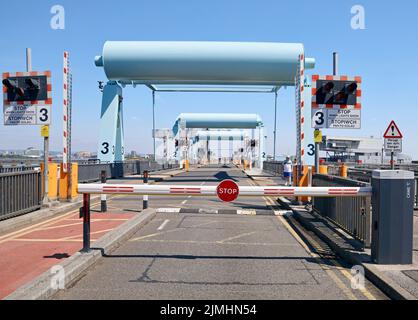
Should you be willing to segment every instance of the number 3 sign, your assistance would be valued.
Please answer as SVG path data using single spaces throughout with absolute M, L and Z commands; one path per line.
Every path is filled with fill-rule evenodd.
M 326 128 L 327 109 L 312 109 L 312 128 L 318 129 L 322 128 Z

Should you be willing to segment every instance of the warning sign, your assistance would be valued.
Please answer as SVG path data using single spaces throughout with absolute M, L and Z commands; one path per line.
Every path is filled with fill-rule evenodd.
M 386 130 L 384 134 L 384 138 L 387 139 L 402 139 L 403 137 L 403 136 L 398 127 L 394 121 L 391 121 L 391 122 Z
M 396 138 L 391 138 L 389 139 L 385 139 L 385 145 L 384 147 L 386 151 L 401 152 L 402 152 L 402 139 Z
M 312 109 L 312 127 L 316 129 L 326 128 L 337 129 L 361 129 L 361 109 Z
M 361 110 L 337 109 L 328 109 L 327 122 L 328 122 L 327 127 L 334 129 L 361 129 Z
M 43 106 L 33 105 L 4 105 L 3 109 L 4 111 L 4 125 L 43 125 L 50 124 L 50 106 L 48 105 Z

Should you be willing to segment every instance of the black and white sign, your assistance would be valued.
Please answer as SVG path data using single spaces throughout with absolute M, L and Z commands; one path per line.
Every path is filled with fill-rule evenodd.
M 312 128 L 319 129 L 325 128 L 336 129 L 361 129 L 361 109 L 322 109 L 312 109 Z
M 336 129 L 361 129 L 361 110 L 356 109 L 352 110 L 348 109 L 329 109 L 327 113 L 327 128 Z
M 316 129 L 326 128 L 327 126 L 327 110 L 325 109 L 312 109 L 312 127 Z
M 386 151 L 401 152 L 402 152 L 402 139 L 400 138 L 388 138 L 386 139 L 385 140 L 385 146 L 384 146 Z
M 31 105 L 4 105 L 4 125 L 49 125 L 51 122 L 51 108 L 49 105 L 45 106 Z

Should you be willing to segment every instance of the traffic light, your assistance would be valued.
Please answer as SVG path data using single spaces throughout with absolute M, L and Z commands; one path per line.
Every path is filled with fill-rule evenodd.
M 257 140 L 253 139 L 251 141 L 251 147 L 254 147 L 252 148 L 256 147 L 256 141 Z
M 175 143 L 175 144 L 176 149 L 179 145 L 179 142 L 176 138 Z
M 2 84 L 6 87 L 7 97 L 7 102 L 22 102 L 43 101 L 48 100 L 48 90 L 50 86 L 48 84 L 47 76 L 41 76 L 20 76 L 8 77 L 2 80 Z
M 22 98 L 24 95 L 24 90 L 21 88 L 17 86 L 17 82 L 15 81 L 13 81 L 13 82 L 8 79 L 4 79 L 2 82 L 3 84 L 7 89 L 8 96 L 16 95 Z M 10 102 L 10 99 L 9 100 Z
M 341 80 L 333 80 L 333 77 L 329 76 L 325 79 L 314 78 L 314 81 L 316 81 L 316 87 L 313 91 L 314 95 L 314 101 L 316 105 L 350 105 L 355 106 L 359 104 L 358 99 L 361 95 L 361 90 L 359 90 L 359 84 L 362 80 L 358 77 L 354 78 L 353 80 L 349 80 L 348 77 L 335 77 Z M 346 78 L 347 80 L 343 79 Z

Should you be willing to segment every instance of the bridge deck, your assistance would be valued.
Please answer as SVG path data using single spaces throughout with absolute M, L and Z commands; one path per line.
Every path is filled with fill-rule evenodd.
M 366 290 L 352 290 L 350 268 L 333 256 L 321 256 L 306 245 L 292 229 L 284 217 L 274 215 L 275 203 L 267 198 L 238 199 L 236 203 L 224 204 L 215 197 L 195 198 L 187 197 L 151 196 L 149 200 L 150 208 L 166 208 L 164 213 L 158 213 L 155 218 L 118 249 L 105 257 L 71 288 L 57 294 L 56 299 L 374 299 L 385 299 L 384 295 L 366 281 Z M 178 175 L 161 183 L 197 185 L 214 185 L 227 178 L 235 180 L 241 185 L 255 185 L 254 181 L 238 169 L 225 167 L 205 167 Z M 232 214 L 174 213 L 179 208 L 214 210 L 212 209 L 233 210 L 255 209 L 256 216 Z M 138 204 L 138 197 L 119 196 L 112 201 L 112 207 L 132 207 Z

